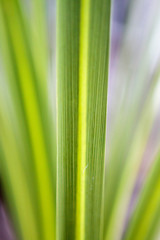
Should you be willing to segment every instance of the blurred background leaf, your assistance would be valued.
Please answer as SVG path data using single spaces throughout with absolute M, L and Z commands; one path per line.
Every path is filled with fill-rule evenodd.
M 112 42 L 110 73 L 108 107 L 107 140 L 106 181 L 105 194 L 105 220 L 104 239 L 123 239 L 123 233 L 126 229 L 128 218 L 131 214 L 131 210 L 137 203 L 137 199 L 142 188 L 142 184 L 148 177 L 148 172 L 157 152 L 159 148 L 160 127 L 159 120 L 159 97 L 156 95 L 159 90 L 159 64 L 160 50 L 158 45 L 160 34 L 159 2 L 155 0 L 152 2 L 144 0 L 138 1 L 114 1 L 112 29 Z M 142 215 L 142 222 L 144 220 Z
M 20 239 L 55 239 L 55 215 L 56 203 L 55 199 L 56 175 L 56 154 L 55 131 L 53 111 L 51 111 L 53 103 L 50 99 L 49 94 L 49 52 L 47 20 L 46 16 L 47 12 L 45 1 L 20 1 L 18 0 L 6 1 L 0 0 L 0 41 L 1 61 L 2 65 L 1 69 L 0 106 L 0 124 L 1 162 L 1 176 L 8 207 L 9 207 L 14 223 L 16 233 Z

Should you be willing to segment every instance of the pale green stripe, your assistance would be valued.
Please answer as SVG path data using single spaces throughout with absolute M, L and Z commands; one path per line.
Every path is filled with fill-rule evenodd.
M 77 240 L 81 240 L 85 238 L 85 186 L 86 178 L 85 180 L 86 170 L 86 147 L 87 145 L 86 140 L 87 124 L 86 120 L 87 114 L 87 88 L 88 66 L 88 56 L 89 34 L 89 14 L 90 0 L 82 0 L 81 3 L 80 20 L 81 18 L 80 25 L 80 51 L 79 74 L 79 106 L 78 133 L 78 161 L 77 188 L 77 200 L 76 233 L 76 238 Z

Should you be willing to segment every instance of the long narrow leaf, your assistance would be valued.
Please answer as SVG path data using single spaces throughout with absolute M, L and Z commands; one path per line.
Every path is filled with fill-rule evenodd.
M 57 62 L 58 86 L 57 90 L 58 98 L 58 159 L 58 182 L 57 211 L 57 239 L 101 239 L 102 230 L 103 200 L 104 164 L 106 125 L 107 95 L 109 43 L 110 0 L 77 1 L 69 0 L 58 0 L 57 35 L 58 52 L 57 53 Z
M 159 223 L 160 218 L 159 214 L 160 208 L 160 173 L 159 175 L 160 169 L 160 158 L 158 157 L 155 162 L 153 167 L 152 168 L 149 176 L 140 196 L 138 204 L 132 216 L 128 225 L 124 239 L 127 240 L 131 240 L 136 238 L 137 240 L 146 239 L 148 240 L 153 239 L 156 230 Z

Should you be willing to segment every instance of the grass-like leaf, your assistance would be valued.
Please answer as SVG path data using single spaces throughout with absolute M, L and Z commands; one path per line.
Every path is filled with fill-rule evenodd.
M 108 69 L 110 10 L 110 1 L 106 0 L 81 1 L 65 0 L 66 1 L 58 0 L 57 35 L 57 50 L 58 86 L 57 90 L 58 98 L 58 169 L 58 173 L 57 224 L 57 239 L 101 239 L 102 230 L 103 200 L 104 161 L 105 147 L 107 98 Z
M 0 111 L 1 131 L 0 129 L 2 151 L 4 156 L 1 160 L 3 181 L 6 186 L 7 198 L 11 211 L 14 211 L 13 215 L 16 219 L 16 227 L 22 239 L 55 239 L 55 233 L 55 170 L 53 144 L 54 135 L 51 117 L 49 113 L 48 85 L 47 76 L 48 72 L 47 53 L 48 49 L 46 35 L 46 25 L 43 25 L 44 22 L 40 16 L 40 7 L 42 2 L 38 1 L 38 10 L 33 13 L 38 22 L 36 32 L 36 37 L 32 27 L 32 23 L 25 15 L 25 4 L 17 0 L 6 1 L 0 0 L 0 28 L 1 52 L 3 56 L 3 63 L 6 82 L 1 81 L 2 88 L 6 87 L 6 93 L 3 94 Z M 8 93 L 9 99 L 6 98 Z M 33 5 L 37 3 L 33 1 Z M 41 38 L 43 34 L 45 37 Z
M 144 239 L 149 240 L 154 238 L 160 218 L 159 214 L 160 210 L 160 173 L 159 175 L 160 169 L 160 160 L 159 156 L 158 156 L 150 171 L 149 175 L 142 191 L 139 198 L 138 203 L 132 217 L 131 218 L 127 228 L 126 227 L 126 231 L 124 239 L 127 240 L 137 239 L 139 240 Z

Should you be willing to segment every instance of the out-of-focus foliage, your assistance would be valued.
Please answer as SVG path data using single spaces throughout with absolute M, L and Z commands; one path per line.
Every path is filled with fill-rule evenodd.
M 3 201 L 0 195 L 0 239 L 5 240 L 19 239 L 26 240 L 70 240 L 74 239 L 81 240 L 158 240 L 160 236 L 160 99 L 160 0 L 112 0 L 110 64 L 108 95 L 106 157 L 104 163 L 104 154 L 107 88 L 110 0 L 57 0 L 57 41 L 55 50 L 55 1 L 47 0 L 0 0 L 0 183 L 3 187 Z M 55 87 L 55 57 L 57 53 L 57 103 Z M 58 154 L 56 154 L 56 131 L 57 135 Z M 56 124 L 55 118 L 56 111 L 58 116 Z M 103 184 L 105 180 L 105 187 L 103 192 Z M 10 234 L 13 227 L 14 234 Z M 105 163 L 105 176 L 103 173 Z
M 10 1 L 0 0 L 0 53 L 1 67 L 0 90 L 0 172 L 8 207 L 11 213 L 12 218 L 16 230 L 17 238 L 29 240 L 48 239 L 55 239 L 55 213 L 56 209 L 55 198 L 55 186 L 56 184 L 55 171 L 56 154 L 54 121 L 51 108 L 53 108 L 51 98 L 48 93 L 49 79 L 49 49 L 46 10 L 46 6 L 45 1 L 37 0 L 30 1 L 12 0 Z
M 106 240 L 115 239 L 125 239 L 125 232 L 128 232 L 132 223 L 132 217 L 135 211 L 139 211 L 139 202 L 141 202 L 141 193 L 148 179 L 155 158 L 160 147 L 160 107 L 159 103 L 160 69 L 160 50 L 159 46 L 160 32 L 160 5 L 159 1 L 155 0 L 151 2 L 146 0 L 134 1 L 115 1 L 113 14 L 114 18 L 112 25 L 112 43 L 110 76 L 109 85 L 107 135 L 107 142 L 106 146 L 107 150 L 105 200 L 105 224 L 104 235 Z M 154 227 L 152 234 L 147 238 L 144 231 L 142 235 L 138 235 L 138 226 L 128 239 L 154 239 Z M 139 216 L 141 223 L 145 221 L 146 216 L 142 211 Z M 123 3 L 126 10 L 125 14 L 121 14 L 121 7 Z M 151 209 L 153 215 L 160 213 L 159 210 Z M 150 207 L 145 198 L 146 205 L 146 209 Z M 160 191 L 157 187 L 157 194 L 160 195 Z M 158 184 L 158 182 L 151 185 L 154 190 L 154 184 Z M 146 228 L 150 227 L 145 225 Z

